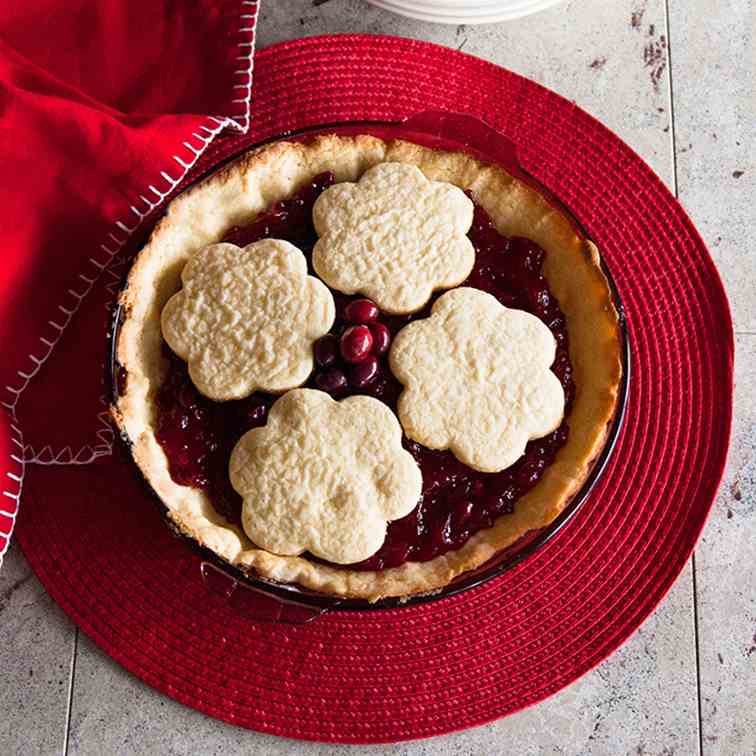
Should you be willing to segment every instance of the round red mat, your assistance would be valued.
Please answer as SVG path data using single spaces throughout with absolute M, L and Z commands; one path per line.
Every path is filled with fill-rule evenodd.
M 252 135 L 219 143 L 202 167 L 248 143 L 295 128 L 349 120 L 391 120 L 425 109 L 445 109 L 476 114 L 518 144 L 523 166 L 566 202 L 600 247 L 614 275 L 628 314 L 633 350 L 631 393 L 623 432 L 602 483 L 570 523 L 541 551 L 496 581 L 442 602 L 377 613 L 328 615 L 306 626 L 257 625 L 237 616 L 221 599 L 208 595 L 200 579 L 197 556 L 168 533 L 124 455 L 89 469 L 30 470 L 17 533 L 26 555 L 49 592 L 107 653 L 154 687 L 188 705 L 235 724 L 290 737 L 334 741 L 373 742 L 425 737 L 480 724 L 540 701 L 582 675 L 630 635 L 665 594 L 689 556 L 713 500 L 725 459 L 731 414 L 732 330 L 723 287 L 703 244 L 680 205 L 645 164 L 613 134 L 571 103 L 531 82 L 475 58 L 432 45 L 393 38 L 344 36 L 306 39 L 270 48 L 257 54 Z M 34 495 L 43 476 L 55 476 L 60 495 Z

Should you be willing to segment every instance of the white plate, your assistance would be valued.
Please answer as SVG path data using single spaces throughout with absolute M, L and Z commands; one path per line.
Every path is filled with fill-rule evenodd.
M 423 13 L 443 15 L 455 14 L 460 15 L 501 14 L 530 8 L 535 4 L 544 0 L 380 0 L 394 6 L 416 10 Z
M 413 0 L 367 0 L 374 5 L 401 15 L 423 21 L 451 24 L 475 24 L 490 23 L 518 18 L 543 10 L 557 4 L 563 0 Z
M 557 4 L 562 0 L 367 0 L 375 4 L 404 15 L 411 15 L 422 20 L 452 23 L 479 23 L 516 18 L 536 12 Z

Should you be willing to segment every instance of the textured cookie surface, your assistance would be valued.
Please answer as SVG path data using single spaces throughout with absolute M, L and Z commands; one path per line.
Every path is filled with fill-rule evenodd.
M 379 549 L 385 538 L 387 522 L 405 516 L 415 507 L 421 492 L 421 473 L 413 458 L 401 445 L 402 432 L 396 417 L 386 405 L 371 397 L 355 396 L 336 402 L 323 392 L 310 389 L 299 389 L 287 393 L 272 406 L 266 426 L 249 431 L 239 440 L 231 456 L 229 470 L 232 485 L 243 498 L 242 522 L 245 532 L 255 544 L 276 554 L 297 555 L 307 551 L 334 563 L 346 564 L 366 559 Z
M 172 296 L 163 309 L 161 321 L 163 335 L 170 348 L 188 362 L 190 377 L 199 391 L 213 400 L 239 399 L 259 390 L 276 393 L 299 386 L 307 379 L 313 367 L 312 343 L 329 330 L 335 316 L 333 297 L 321 281 L 308 275 L 305 257 L 294 245 L 282 240 L 265 239 L 242 248 L 226 243 L 207 245 L 189 259 L 182 272 L 182 290 Z
M 317 200 L 313 209 L 313 220 L 320 238 L 313 251 L 313 266 L 320 277 L 333 288 L 348 294 L 360 292 L 371 298 L 387 313 L 408 313 L 420 310 L 436 289 L 450 288 L 459 284 L 469 275 L 475 260 L 474 247 L 466 235 L 472 223 L 474 204 L 459 188 L 443 181 L 429 181 L 416 166 L 398 163 L 382 163 L 366 171 L 357 183 L 340 183 L 326 190 Z
M 415 321 L 402 329 L 395 339 L 390 354 L 391 369 L 405 387 L 398 404 L 398 413 L 406 435 L 429 448 L 450 450 L 462 462 L 475 469 L 486 472 L 500 471 L 510 466 L 523 454 L 528 440 L 546 435 L 560 426 L 564 410 L 564 395 L 560 382 L 549 368 L 554 359 L 556 343 L 549 329 L 536 317 L 526 312 L 504 307 L 492 296 L 476 289 L 464 287 L 446 293 L 435 302 L 429 318 Z

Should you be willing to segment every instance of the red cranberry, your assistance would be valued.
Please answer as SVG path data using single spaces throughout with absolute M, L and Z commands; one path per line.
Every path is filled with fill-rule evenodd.
M 381 323 L 371 323 L 369 326 L 373 339 L 373 346 L 372 350 L 374 354 L 381 355 L 387 351 L 391 342 L 391 335 L 387 326 Z
M 178 390 L 177 395 L 178 403 L 183 407 L 188 409 L 194 406 L 197 399 L 197 393 L 191 384 L 183 384 Z
M 379 399 L 390 406 L 395 406 L 397 397 L 401 390 L 396 388 L 391 383 L 397 383 L 395 379 L 391 376 L 387 376 L 386 372 L 382 371 L 379 366 L 375 376 L 364 389 L 368 393 L 375 398 Z
M 474 510 L 474 504 L 472 501 L 465 499 L 456 504 L 453 511 L 452 525 L 455 530 L 459 530 L 470 518 Z
M 452 544 L 451 527 L 451 522 L 452 514 L 448 513 L 441 521 L 437 522 L 431 530 L 431 537 L 439 549 Z
M 365 325 L 356 325 L 350 327 L 345 330 L 341 337 L 340 346 L 342 356 L 347 362 L 355 364 L 360 363 L 368 357 L 373 345 L 373 337 L 369 328 Z
M 365 387 L 374 380 L 378 372 L 378 362 L 376 357 L 372 355 L 368 355 L 362 362 L 351 367 L 349 373 L 349 382 L 351 386 L 357 389 L 361 389 Z
M 525 455 L 522 459 L 524 460 L 518 469 L 512 471 L 516 484 L 522 489 L 526 490 L 533 486 L 538 480 L 545 466 L 544 459 L 539 459 L 532 455 Z
M 315 384 L 321 390 L 331 394 L 337 394 L 347 389 L 347 381 L 343 372 L 336 368 L 332 368 L 320 373 L 315 376 Z
M 254 399 L 248 406 L 244 418 L 246 427 L 251 428 L 259 427 L 265 424 L 267 417 L 268 408 L 265 403 Z
M 323 367 L 330 367 L 336 360 L 339 353 L 339 341 L 335 335 L 327 334 L 316 341 L 314 345 L 314 357 L 318 366 Z
M 424 532 L 418 542 L 413 548 L 412 556 L 414 561 L 428 561 L 438 555 L 439 551 L 439 545 L 434 539 Z
M 407 561 L 412 551 L 412 544 L 404 542 L 399 542 L 388 546 L 385 550 L 383 567 L 388 568 L 398 566 Z
M 487 509 L 488 513 L 498 515 L 512 512 L 514 507 L 514 502 L 518 494 L 517 488 L 513 485 L 508 485 L 501 492 L 490 498 L 487 502 Z
M 344 311 L 345 318 L 352 323 L 363 324 L 377 320 L 379 313 L 378 307 L 369 299 L 358 299 L 349 303 L 346 307 Z

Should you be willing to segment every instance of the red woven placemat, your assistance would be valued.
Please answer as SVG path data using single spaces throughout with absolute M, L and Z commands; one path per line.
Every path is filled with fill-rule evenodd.
M 691 552 L 720 481 L 729 436 L 733 350 L 729 312 L 722 286 L 704 245 L 679 204 L 644 163 L 613 134 L 574 105 L 534 83 L 475 58 L 429 44 L 387 37 L 342 36 L 305 39 L 269 48 L 257 56 L 252 134 L 215 145 L 202 167 L 253 142 L 291 129 L 346 120 L 392 120 L 431 107 L 475 114 L 519 144 L 522 165 L 566 202 L 604 252 L 626 307 L 633 347 L 633 377 L 625 427 L 602 483 L 572 521 L 544 549 L 504 576 L 475 590 L 438 603 L 371 614 L 336 613 L 299 628 L 250 623 L 206 591 L 199 574 L 199 558 L 169 534 L 123 453 L 95 467 L 34 470 L 28 481 L 17 531 L 23 550 L 48 591 L 108 654 L 153 686 L 184 703 L 228 722 L 289 737 L 336 741 L 377 742 L 430 736 L 479 724 L 537 702 L 576 679 L 625 640 L 665 594 Z

